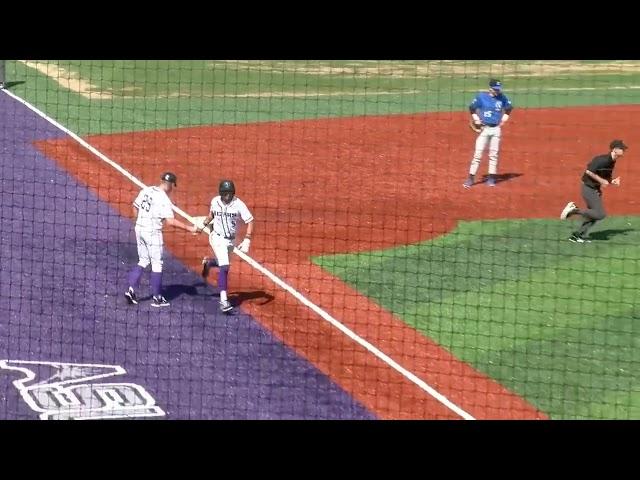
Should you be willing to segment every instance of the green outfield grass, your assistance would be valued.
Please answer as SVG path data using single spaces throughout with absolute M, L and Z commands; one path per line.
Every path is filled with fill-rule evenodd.
M 639 103 L 640 99 L 640 62 L 544 62 L 416 61 L 412 62 L 342 61 L 68 61 L 28 62 L 8 61 L 7 76 L 9 81 L 24 82 L 11 87 L 13 91 L 80 134 L 110 133 L 186 126 L 361 115 L 379 115 L 431 111 L 463 111 L 476 91 L 485 88 L 488 78 L 495 76 L 504 80 L 506 93 L 511 95 L 517 107 L 537 107 Z
M 640 336 L 634 324 L 640 321 L 640 313 L 637 309 L 637 295 L 640 290 L 640 224 L 637 217 L 608 218 L 605 225 L 593 232 L 594 243 L 581 245 L 567 242 L 567 224 L 555 220 L 489 221 L 462 223 L 450 235 L 420 244 L 383 251 L 314 258 L 316 263 L 336 275 L 460 357 L 526 398 L 554 418 L 640 418 Z

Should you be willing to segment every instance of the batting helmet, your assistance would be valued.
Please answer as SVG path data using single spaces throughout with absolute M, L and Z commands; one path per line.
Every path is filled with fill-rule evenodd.
M 235 186 L 232 180 L 222 180 L 219 185 L 219 194 L 221 195 L 224 193 L 231 193 L 235 195 Z
M 162 175 L 161 179 L 166 182 L 173 183 L 176 187 L 177 185 L 177 177 L 174 173 L 170 172 L 166 172 Z

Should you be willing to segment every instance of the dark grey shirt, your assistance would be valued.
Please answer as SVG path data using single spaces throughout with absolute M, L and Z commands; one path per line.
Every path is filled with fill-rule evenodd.
M 608 181 L 612 180 L 613 171 L 616 162 L 612 158 L 610 153 L 594 157 L 588 165 L 586 169 Z M 582 178 L 583 183 L 588 186 L 595 189 L 600 189 L 600 183 L 593 179 L 585 172 Z

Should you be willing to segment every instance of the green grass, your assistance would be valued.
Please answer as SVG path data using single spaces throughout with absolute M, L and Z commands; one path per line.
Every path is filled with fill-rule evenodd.
M 591 244 L 578 245 L 567 241 L 567 224 L 556 221 L 530 220 L 462 223 L 449 235 L 425 243 L 383 251 L 314 258 L 315 262 L 402 318 L 405 322 L 432 338 L 461 358 L 526 398 L 554 418 L 640 418 L 640 337 L 634 324 L 640 320 L 636 295 L 640 288 L 640 220 L 636 217 L 608 218 Z
M 129 61 L 49 61 L 40 63 L 51 68 L 46 74 L 21 62 L 8 60 L 7 76 L 10 81 L 24 82 L 11 87 L 13 91 L 80 134 L 107 133 L 201 125 L 362 115 L 380 115 L 432 111 L 460 111 L 465 109 L 476 91 L 486 88 L 488 77 L 496 76 L 504 79 L 506 91 L 518 107 L 550 107 L 640 103 L 640 62 L 547 62 L 415 61 L 411 62 L 341 61 Z M 76 81 L 64 87 L 58 81 L 69 77 L 84 81 L 84 88 Z M 80 90 L 108 96 L 103 99 L 83 97 Z

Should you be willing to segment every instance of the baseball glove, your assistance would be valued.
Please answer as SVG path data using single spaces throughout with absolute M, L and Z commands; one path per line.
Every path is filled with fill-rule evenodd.
M 469 124 L 469 128 L 475 132 L 475 133 L 479 133 L 482 132 L 483 127 L 481 124 L 477 124 L 472 120 L 470 120 Z

